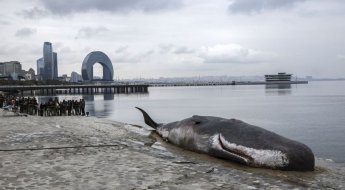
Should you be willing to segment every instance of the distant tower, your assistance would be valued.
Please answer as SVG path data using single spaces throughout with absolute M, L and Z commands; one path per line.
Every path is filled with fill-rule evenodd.
M 0 62 L 0 76 L 5 77 L 10 77 L 14 80 L 18 80 L 18 76 L 20 76 L 22 71 L 22 67 L 20 63 L 21 62 L 15 61 L 11 61 L 7 62 Z
M 53 57 L 52 44 L 49 42 L 44 42 L 43 51 L 44 67 L 43 80 L 52 80 L 53 78 L 54 72 Z
M 37 60 L 37 79 L 39 80 L 43 80 L 44 68 L 44 62 L 43 58 L 41 58 Z
M 57 53 L 55 52 L 53 52 L 53 62 L 54 70 L 53 79 L 56 80 L 58 79 L 58 68 Z
M 57 80 L 58 78 L 58 66 L 57 53 L 55 52 L 53 52 L 52 44 L 49 42 L 44 42 L 43 49 L 43 58 L 38 59 L 37 61 L 37 65 L 38 79 L 41 80 Z

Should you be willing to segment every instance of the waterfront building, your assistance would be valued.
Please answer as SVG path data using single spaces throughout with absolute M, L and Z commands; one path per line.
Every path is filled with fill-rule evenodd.
M 71 74 L 70 82 L 76 82 L 74 83 L 80 82 L 84 81 L 83 80 L 82 76 L 76 72 L 73 71 Z
M 71 80 L 71 78 L 66 75 L 68 74 L 64 74 L 60 77 L 58 77 L 62 79 L 59 81 L 62 81 L 67 82 Z
M 311 76 L 306 76 L 306 80 L 308 81 L 312 81 L 313 79 L 313 77 Z
M 16 61 L 10 61 L 8 62 L 0 62 L 0 77 L 2 78 L 6 78 L 14 80 L 18 80 L 21 75 L 20 75 L 22 71 L 22 66 L 20 62 Z
M 37 80 L 43 80 L 44 66 L 44 62 L 43 58 L 41 58 L 37 60 Z
M 53 52 L 53 63 L 54 69 L 53 80 L 57 80 L 58 78 L 58 68 L 57 53 L 55 52 Z
M 57 53 L 55 52 L 53 52 L 52 44 L 49 42 L 44 42 L 43 49 L 43 57 L 37 60 L 37 76 L 38 80 L 57 80 L 58 78 L 58 66 Z
M 86 56 L 82 64 L 82 68 L 81 72 L 83 80 L 84 81 L 91 82 L 96 79 L 95 78 L 93 75 L 93 68 L 94 64 L 99 63 L 103 68 L 103 78 L 100 80 L 105 81 L 113 81 L 114 72 L 112 63 L 108 56 L 104 53 L 100 51 L 93 51 Z
M 25 80 L 34 80 L 35 78 L 35 70 L 31 68 L 27 71 L 23 70 L 22 72 L 23 78 L 24 76 Z
M 53 78 L 54 68 L 53 61 L 53 57 L 52 44 L 49 42 L 44 42 L 43 49 L 43 55 L 44 67 L 44 71 L 42 77 L 43 75 L 43 80 L 52 80 Z
M 271 75 L 265 75 L 265 78 L 266 82 L 282 81 L 291 81 L 291 78 L 292 74 L 287 74 L 284 72 L 282 72 L 277 74 Z

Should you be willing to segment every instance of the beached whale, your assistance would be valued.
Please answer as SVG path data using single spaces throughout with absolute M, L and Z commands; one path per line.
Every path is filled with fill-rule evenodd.
M 193 116 L 183 120 L 165 124 L 158 124 L 150 118 L 150 117 L 142 108 L 135 107 L 142 112 L 146 124 L 154 128 L 158 134 L 168 141 L 185 149 L 198 152 L 203 153 L 244 164 L 250 166 L 284 170 L 307 171 L 313 171 L 315 163 L 314 155 L 310 148 L 303 144 L 289 139 L 259 127 L 251 125 L 236 119 L 226 119 L 217 117 L 205 116 Z

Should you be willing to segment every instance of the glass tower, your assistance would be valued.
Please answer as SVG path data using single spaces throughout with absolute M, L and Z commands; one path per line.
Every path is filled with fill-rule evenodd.
M 53 56 L 52 45 L 50 42 L 44 42 L 43 51 L 44 68 L 44 72 L 42 76 L 43 80 L 53 80 L 54 72 Z
M 41 58 L 37 60 L 37 74 L 38 80 L 42 80 L 43 79 L 44 69 L 44 62 L 43 58 Z
M 58 79 L 58 68 L 57 53 L 55 52 L 53 52 L 53 67 L 54 65 L 53 79 L 56 80 Z

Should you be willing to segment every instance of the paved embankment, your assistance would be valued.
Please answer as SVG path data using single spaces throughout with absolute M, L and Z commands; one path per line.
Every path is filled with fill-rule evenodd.
M 204 155 L 186 151 L 162 141 L 147 129 L 92 117 L 36 117 L 32 116 L 24 117 L 13 116 L 8 113 L 4 116 L 0 115 L 0 189 L 194 189 L 291 189 L 295 188 L 302 189 L 308 188 L 323 189 L 345 189 L 345 169 L 343 165 L 317 159 L 317 167 L 315 172 L 287 172 L 264 169 L 250 168 Z

